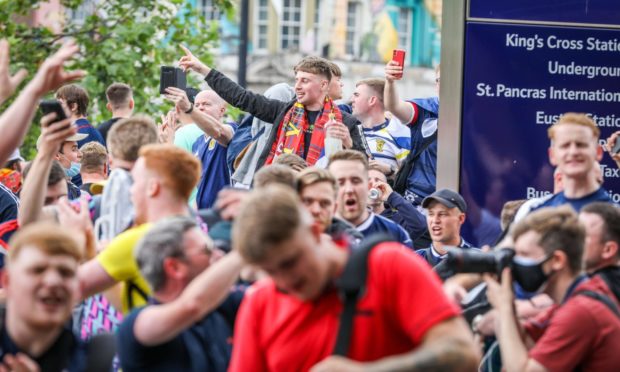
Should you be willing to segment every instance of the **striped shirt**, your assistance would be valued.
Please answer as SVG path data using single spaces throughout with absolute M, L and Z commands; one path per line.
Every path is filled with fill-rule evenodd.
M 393 117 L 392 119 L 387 119 L 383 124 L 370 128 L 363 128 L 365 137 L 373 157 L 376 160 L 384 162 L 394 168 L 398 168 L 409 154 L 411 146 L 411 132 L 410 128 L 400 122 L 397 118 Z

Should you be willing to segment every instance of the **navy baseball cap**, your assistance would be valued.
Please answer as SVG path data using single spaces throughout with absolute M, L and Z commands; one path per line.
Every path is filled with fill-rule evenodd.
M 458 208 L 462 212 L 466 212 L 467 208 L 466 203 L 460 194 L 448 189 L 442 189 L 437 191 L 425 198 L 422 202 L 422 207 L 427 208 L 432 201 L 436 201 L 449 208 Z

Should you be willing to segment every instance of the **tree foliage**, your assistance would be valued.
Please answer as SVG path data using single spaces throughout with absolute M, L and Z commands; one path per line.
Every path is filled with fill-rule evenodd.
M 136 111 L 149 114 L 155 118 L 170 108 L 171 104 L 161 98 L 159 92 L 159 70 L 161 65 L 173 65 L 183 53 L 177 45 L 184 44 L 197 56 L 208 63 L 212 63 L 212 51 L 217 45 L 218 34 L 217 23 L 206 21 L 187 0 L 59 0 L 66 11 L 44 14 L 45 2 L 32 0 L 0 0 L 0 37 L 8 39 L 11 46 L 11 69 L 26 68 L 32 77 L 38 65 L 67 38 L 73 38 L 81 45 L 80 55 L 70 68 L 86 70 L 89 75 L 79 83 L 89 92 L 91 100 L 88 117 L 92 123 L 98 123 L 110 117 L 105 108 L 105 88 L 113 82 L 124 82 L 133 87 Z M 37 124 L 33 126 L 22 149 L 26 156 L 33 156 L 33 145 L 39 132 Z M 217 5 L 228 14 L 232 15 L 233 7 L 231 0 L 218 0 Z M 52 24 L 58 27 L 43 26 L 32 21 L 32 15 L 35 10 L 46 19 L 45 24 Z M 84 14 L 84 17 L 68 17 L 69 12 Z M 197 86 L 199 82 L 189 75 L 191 86 Z

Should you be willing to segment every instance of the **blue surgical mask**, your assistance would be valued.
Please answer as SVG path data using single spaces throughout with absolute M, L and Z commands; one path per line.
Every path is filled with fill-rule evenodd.
M 71 165 L 69 169 L 65 169 L 65 173 L 67 177 L 72 178 L 80 174 L 81 165 L 80 163 L 72 162 L 71 161 Z

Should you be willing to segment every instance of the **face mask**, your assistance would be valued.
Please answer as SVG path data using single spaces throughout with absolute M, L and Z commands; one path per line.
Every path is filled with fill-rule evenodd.
M 71 166 L 69 169 L 65 169 L 65 173 L 67 177 L 72 178 L 76 176 L 80 173 L 81 165 L 80 163 L 71 162 Z
M 527 292 L 537 292 L 544 283 L 549 279 L 549 275 L 545 274 L 542 268 L 543 265 L 551 256 L 546 257 L 541 260 L 536 260 L 520 257 L 513 257 L 513 266 L 512 271 L 514 280 L 521 286 L 521 288 Z

